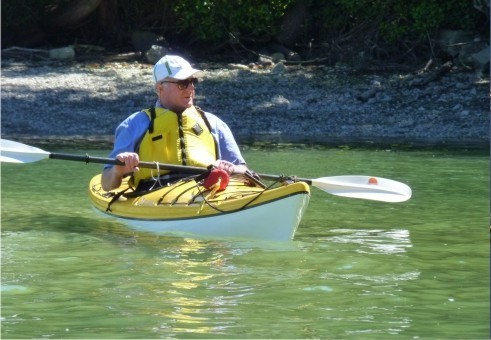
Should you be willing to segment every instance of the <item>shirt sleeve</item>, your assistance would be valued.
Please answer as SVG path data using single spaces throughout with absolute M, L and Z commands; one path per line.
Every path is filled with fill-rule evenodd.
M 148 128 L 149 120 L 148 116 L 145 112 L 141 111 L 133 114 L 120 123 L 115 132 L 115 139 L 113 149 L 109 155 L 110 158 L 115 158 L 119 153 L 126 152 L 136 152 L 137 145 Z M 105 164 L 104 169 L 112 167 L 114 165 Z
M 207 112 L 206 111 L 206 116 L 210 124 L 212 129 L 212 133 L 218 144 L 219 153 L 218 158 L 224 160 L 228 161 L 236 165 L 246 164 L 239 147 L 228 125 L 216 116 Z

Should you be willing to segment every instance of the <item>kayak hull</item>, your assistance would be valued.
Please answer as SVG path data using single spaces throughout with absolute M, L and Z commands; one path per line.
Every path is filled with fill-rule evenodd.
M 185 183 L 179 182 L 175 185 L 156 190 L 148 194 L 134 197 L 121 197 L 115 200 L 113 195 L 127 188 L 127 182 L 112 192 L 103 191 L 100 184 L 100 175 L 93 177 L 89 185 L 89 196 L 94 207 L 105 215 L 124 223 L 134 230 L 163 235 L 168 235 L 217 239 L 224 238 L 257 239 L 275 241 L 287 241 L 293 238 L 309 202 L 310 192 L 308 185 L 302 182 L 293 183 L 268 189 L 264 188 L 232 178 L 227 188 L 223 192 L 213 193 L 197 184 L 192 180 Z

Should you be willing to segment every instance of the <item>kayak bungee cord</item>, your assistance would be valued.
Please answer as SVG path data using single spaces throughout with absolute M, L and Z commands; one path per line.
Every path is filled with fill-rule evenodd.
M 111 201 L 109 202 L 107 207 L 106 212 L 111 212 L 111 205 L 116 201 L 122 196 L 128 198 L 145 195 L 155 190 L 157 190 L 163 187 L 173 185 L 179 181 L 183 182 L 179 185 L 174 187 L 174 189 L 200 176 L 187 176 L 189 177 L 179 179 L 174 182 L 169 182 L 164 184 L 160 181 L 163 176 L 156 178 L 152 175 L 154 182 L 151 187 L 143 191 L 140 191 L 131 186 L 122 190 L 118 192 L 109 192 L 105 195 L 108 197 L 112 197 Z M 157 203 L 157 205 L 161 204 L 161 203 L 164 198 L 170 191 L 168 191 L 161 197 Z M 155 187 L 158 182 L 159 186 Z M 131 192 L 126 192 L 130 190 L 131 188 Z
M 151 169 L 151 177 L 154 181 L 154 183 L 150 188 L 151 191 L 155 186 L 158 183 L 161 188 L 163 186 L 161 182 L 160 181 L 160 163 L 158 162 L 154 162 L 155 166 L 156 166 L 157 176 L 158 177 L 154 177 L 153 172 L 154 169 Z
M 274 181 L 268 186 L 265 185 L 257 179 L 253 182 L 255 184 L 260 183 L 263 190 L 259 192 L 249 201 L 239 208 L 229 211 L 222 210 L 212 203 L 207 197 L 207 191 L 213 192 L 210 190 L 202 190 L 203 185 L 203 181 L 211 171 L 210 170 L 201 175 L 184 178 L 172 183 L 170 182 L 166 185 L 175 185 L 174 189 L 175 189 L 193 180 L 194 180 L 196 184 L 195 187 L 199 192 L 192 198 L 190 203 L 195 201 L 196 197 L 200 197 L 204 200 L 202 204 L 206 204 L 211 208 L 221 213 L 230 213 L 242 210 L 251 204 L 261 196 L 265 192 L 277 184 L 289 179 L 288 177 L 280 176 L 278 180 Z M 111 193 L 112 198 L 107 207 L 105 212 L 111 212 L 111 205 L 121 197 L 131 197 L 145 195 L 155 189 L 155 184 L 159 183 L 159 188 L 166 186 L 160 181 L 160 177 L 158 178 L 152 176 L 154 183 L 149 190 L 142 192 L 137 192 L 134 188 L 130 187 L 120 191 Z M 161 197 L 157 203 L 159 206 L 165 198 L 172 190 L 170 190 Z M 247 179 L 250 179 L 249 176 L 243 176 Z M 177 197 L 171 205 L 175 204 Z M 177 184 L 180 180 L 183 183 Z M 133 192 L 126 192 L 131 189 Z M 193 188 L 190 188 L 185 191 L 191 190 Z
M 203 198 L 203 203 L 201 204 L 206 204 L 211 208 L 219 212 L 224 213 L 231 213 L 239 211 L 244 209 L 251 204 L 257 199 L 265 192 L 282 181 L 280 180 L 285 178 L 281 177 L 268 186 L 263 186 L 263 190 L 259 192 L 248 202 L 247 202 L 241 207 L 234 210 L 226 211 L 221 209 L 209 202 L 205 196 L 206 191 L 201 191 L 200 186 L 202 186 L 202 184 L 197 182 L 196 185 L 197 190 L 199 191 L 199 195 Z
M 111 207 L 112 204 L 116 201 L 122 196 L 124 196 L 125 192 L 133 188 L 129 187 L 125 189 L 116 193 L 111 193 L 113 194 L 112 197 L 111 201 L 109 202 L 107 208 L 106 207 L 106 212 L 112 212 Z

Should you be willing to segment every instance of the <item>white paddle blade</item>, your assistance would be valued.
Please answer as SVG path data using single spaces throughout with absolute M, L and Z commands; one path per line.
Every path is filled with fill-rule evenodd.
M 0 141 L 0 162 L 19 163 L 29 163 L 38 161 L 44 159 L 49 158 L 50 153 L 35 147 L 30 146 L 20 143 L 8 140 L 2 139 Z
M 325 177 L 312 180 L 312 185 L 318 188 L 334 195 L 346 197 L 363 199 L 387 202 L 404 202 L 411 198 L 412 192 L 411 188 L 405 184 L 392 180 L 378 177 L 366 176 L 333 176 L 331 177 Z

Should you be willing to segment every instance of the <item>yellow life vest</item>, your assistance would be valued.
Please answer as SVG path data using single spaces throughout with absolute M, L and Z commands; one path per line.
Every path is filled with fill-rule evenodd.
M 203 111 L 196 107 L 192 106 L 179 115 L 172 111 L 162 108 L 152 108 L 143 111 L 150 117 L 150 123 L 149 128 L 143 137 L 138 150 L 140 161 L 206 167 L 213 163 L 217 158 L 217 144 L 211 132 L 210 128 Z M 133 182 L 136 187 L 141 180 L 147 179 L 168 173 L 170 172 L 166 170 L 161 170 L 140 168 L 139 171 L 133 174 Z

